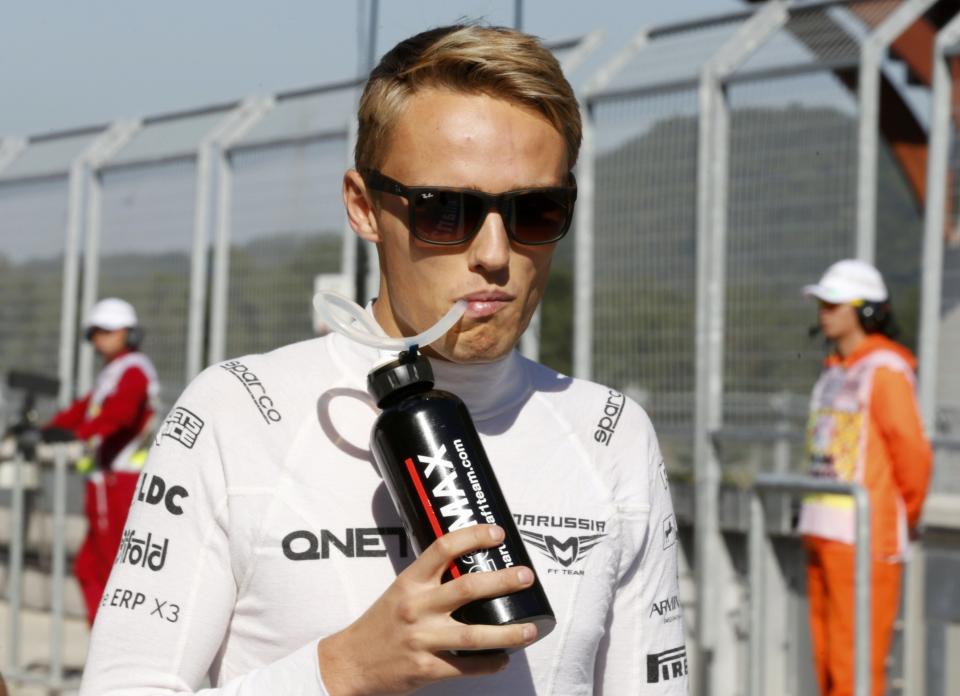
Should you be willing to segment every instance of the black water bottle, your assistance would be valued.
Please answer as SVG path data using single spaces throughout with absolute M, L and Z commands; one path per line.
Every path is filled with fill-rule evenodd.
M 428 360 L 413 349 L 368 373 L 368 390 L 382 410 L 371 432 L 371 447 L 383 479 L 418 555 L 442 534 L 479 523 L 499 524 L 506 534 L 500 547 L 475 551 L 457 559 L 444 575 L 444 581 L 472 572 L 494 571 L 519 565 L 533 568 L 466 406 L 455 394 L 433 389 L 434 377 Z M 534 623 L 540 639 L 549 633 L 557 622 L 538 578 L 529 588 L 502 597 L 480 600 L 464 605 L 451 615 L 466 624 L 491 624 Z

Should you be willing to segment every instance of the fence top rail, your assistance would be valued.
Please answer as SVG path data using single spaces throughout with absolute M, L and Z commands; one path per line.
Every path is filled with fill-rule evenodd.
M 725 427 L 710 433 L 715 442 L 735 442 L 766 443 L 782 441 L 801 442 L 805 439 L 805 433 L 802 429 L 786 428 L 782 430 L 750 428 Z
M 767 492 L 776 491 L 790 493 L 831 493 L 848 494 L 854 496 L 858 504 L 868 504 L 868 498 L 865 488 L 856 482 L 849 482 L 791 474 L 759 473 L 754 478 L 753 487 L 759 492 Z
M 931 438 L 931 444 L 934 449 L 939 450 L 956 450 L 960 451 L 960 437 L 951 437 L 944 436 L 940 437 L 935 437 Z
M 785 3 L 786 24 L 764 41 L 729 78 L 736 79 L 739 71 L 760 77 L 846 70 L 859 65 L 862 46 L 896 7 L 886 0 L 819 0 L 814 2 Z M 701 69 L 713 55 L 736 31 L 766 5 L 760 5 L 750 9 L 693 20 L 649 27 L 644 31 L 642 40 L 635 39 L 615 58 L 597 72 L 586 95 L 589 102 L 627 96 L 634 92 L 639 96 L 667 90 L 673 85 L 698 79 Z
M 26 145 L 8 164 L 0 175 L 0 180 L 6 181 L 25 180 L 37 180 L 67 175 L 76 157 L 84 152 L 97 137 L 107 131 L 107 127 L 77 129 L 41 136 L 26 138 Z
M 332 133 L 348 133 L 360 91 L 367 78 L 363 75 L 311 86 L 277 92 L 264 98 L 272 99 L 275 105 L 249 131 L 232 143 L 236 148 L 323 140 Z M 103 168 L 113 168 L 157 164 L 193 157 L 205 136 L 211 132 L 219 121 L 227 118 L 243 106 L 245 100 L 237 99 L 197 107 L 149 115 L 141 119 L 142 129 L 109 160 L 102 163 Z M 108 129 L 109 124 L 98 124 L 23 136 L 26 146 L 5 161 L 0 181 L 43 179 L 68 174 L 71 165 L 93 140 Z M 595 32 L 580 36 L 545 42 L 546 47 L 558 54 L 562 62 L 579 63 L 599 42 L 599 34 Z
M 652 38 L 667 36 L 673 34 L 689 32 L 734 21 L 744 21 L 755 13 L 756 9 L 746 9 L 738 11 L 709 15 L 705 17 L 662 24 L 651 28 L 649 33 Z M 791 3 L 787 8 L 790 13 L 797 13 L 808 12 L 832 7 L 849 5 L 854 3 L 863 4 L 871 2 L 870 0 L 830 0 L 810 0 Z M 884 0 L 871 0 L 875 2 L 881 2 Z
M 32 135 L 27 137 L 28 144 L 33 145 L 44 142 L 66 138 L 70 138 L 78 136 L 88 136 L 92 137 L 106 130 L 110 125 L 110 123 L 98 124 Z
M 147 127 L 167 122 L 191 119 L 213 114 L 222 114 L 233 110 L 242 104 L 242 100 L 233 100 L 225 102 L 207 105 L 199 107 L 163 113 L 146 117 L 142 120 L 144 127 Z
M 360 87 L 365 83 L 366 77 L 361 76 L 319 85 L 315 85 L 283 91 L 277 92 L 275 96 L 277 102 L 305 97 L 314 96 L 321 94 Z

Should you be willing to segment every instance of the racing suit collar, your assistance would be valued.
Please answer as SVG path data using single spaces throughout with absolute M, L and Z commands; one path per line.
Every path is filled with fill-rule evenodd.
M 522 366 L 522 357 L 514 350 L 504 357 L 492 362 L 460 364 L 439 360 L 431 360 L 431 365 L 436 379 L 435 388 L 451 392 L 461 398 L 476 421 L 485 421 L 506 413 L 515 412 L 529 397 L 532 390 L 527 373 Z M 352 374 L 359 373 L 364 380 L 367 373 L 374 365 L 391 357 L 390 352 L 361 345 L 339 334 L 335 334 L 332 338 L 335 349 L 348 365 Z M 365 308 L 372 318 L 372 302 Z

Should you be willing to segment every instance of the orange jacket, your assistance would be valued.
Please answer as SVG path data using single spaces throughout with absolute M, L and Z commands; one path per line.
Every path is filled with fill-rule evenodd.
M 875 557 L 886 560 L 902 560 L 908 547 L 907 530 L 918 524 L 931 473 L 932 452 L 923 430 L 914 391 L 915 359 L 908 349 L 880 334 L 871 334 L 847 357 L 831 354 L 813 392 L 808 433 L 808 454 L 813 475 L 861 483 L 866 489 L 870 498 L 872 551 Z M 855 516 L 850 496 L 816 495 L 805 498 L 800 521 L 800 533 L 853 543 L 855 538 Z

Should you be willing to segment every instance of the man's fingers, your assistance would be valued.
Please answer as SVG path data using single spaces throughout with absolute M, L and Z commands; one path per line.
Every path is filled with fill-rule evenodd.
M 429 609 L 448 613 L 472 601 L 485 598 L 503 596 L 529 587 L 534 582 L 534 574 L 528 567 L 516 567 L 497 571 L 469 573 L 442 585 L 429 595 Z
M 477 549 L 496 547 L 503 542 L 504 532 L 499 526 L 482 524 L 460 529 L 441 536 L 428 547 L 419 558 L 404 571 L 420 581 L 427 581 L 439 578 L 455 559 Z
M 528 645 L 536 639 L 537 633 L 535 625 L 529 623 L 498 626 L 478 624 L 468 625 L 452 620 L 442 628 L 437 628 L 431 636 L 434 651 L 462 651 L 505 650 L 522 648 Z M 466 655 L 459 655 L 471 659 L 482 656 Z

